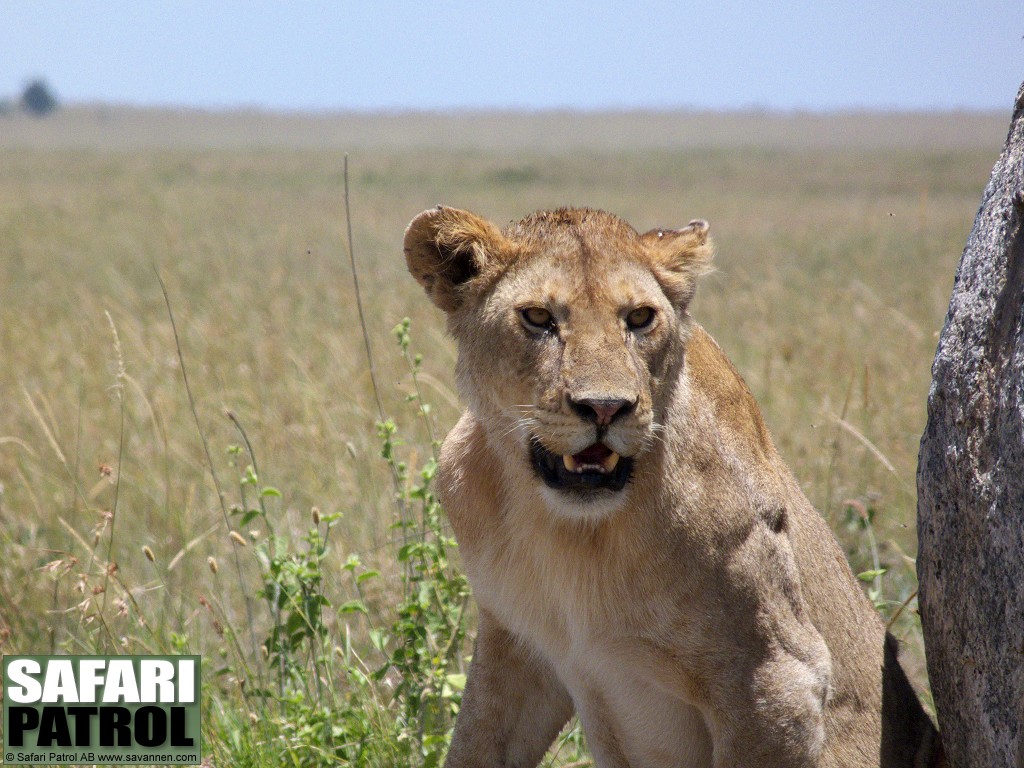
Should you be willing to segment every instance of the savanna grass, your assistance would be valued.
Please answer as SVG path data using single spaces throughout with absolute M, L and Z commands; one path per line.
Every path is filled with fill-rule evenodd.
M 761 404 L 776 440 L 811 500 L 831 523 L 866 589 L 906 644 L 915 680 L 926 692 L 915 598 L 914 474 L 932 357 L 956 265 L 999 141 L 973 124 L 974 139 L 934 132 L 918 147 L 922 116 L 906 117 L 904 138 L 861 133 L 847 143 L 816 139 L 808 117 L 803 142 L 734 138 L 726 145 L 644 144 L 643 117 L 616 122 L 618 141 L 587 142 L 587 118 L 579 118 L 580 143 L 554 148 L 523 129 L 512 152 L 491 146 L 493 124 L 467 145 L 418 148 L 408 135 L 367 142 L 353 156 L 351 222 L 367 328 L 379 379 L 371 383 L 347 254 L 342 153 L 330 147 L 248 147 L 244 132 L 221 146 L 96 144 L 75 148 L 73 136 L 1 146 L 0 161 L 0 652 L 191 652 L 204 654 L 207 754 L 230 766 L 436 763 L 462 685 L 473 615 L 452 543 L 430 488 L 436 444 L 460 412 L 451 377 L 454 354 L 440 318 L 405 272 L 401 231 L 414 213 L 439 202 L 466 207 L 501 222 L 543 207 L 579 203 L 613 210 L 643 229 L 707 218 L 718 243 L 717 271 L 704 281 L 692 310 L 738 366 Z M 553 761 L 585 760 L 578 733 L 569 732 Z M 380 130 L 400 130 L 389 116 Z

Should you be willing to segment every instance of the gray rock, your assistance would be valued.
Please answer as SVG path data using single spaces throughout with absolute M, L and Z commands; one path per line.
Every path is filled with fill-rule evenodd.
M 1024 767 L 1024 88 L 1022 84 L 1004 149 L 994 169 L 957 271 L 950 306 L 939 341 L 928 402 L 928 423 L 921 442 L 917 475 L 920 603 L 929 673 L 946 757 L 955 768 Z

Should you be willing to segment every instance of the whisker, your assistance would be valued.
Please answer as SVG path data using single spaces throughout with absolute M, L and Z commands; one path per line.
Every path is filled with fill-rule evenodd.
M 645 450 L 658 442 L 664 445 L 667 445 L 665 434 L 666 429 L 664 425 L 652 422 L 647 433 L 645 435 L 642 442 Z
M 517 423 L 512 423 L 504 432 L 499 435 L 499 439 L 503 439 L 507 437 L 513 433 L 521 426 Z
M 499 439 L 504 439 L 521 428 L 527 428 L 537 423 L 537 420 L 531 417 L 523 417 L 513 421 L 513 422 L 507 430 L 499 436 Z

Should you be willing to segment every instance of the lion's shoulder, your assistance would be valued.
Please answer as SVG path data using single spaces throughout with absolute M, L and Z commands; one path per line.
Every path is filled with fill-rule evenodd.
M 725 438 L 736 444 L 744 444 L 764 457 L 775 456 L 775 448 L 760 408 L 744 379 L 711 335 L 700 325 L 694 324 L 686 349 L 685 372 L 691 390 L 690 409 L 704 410 L 711 417 L 715 429 L 723 432 Z

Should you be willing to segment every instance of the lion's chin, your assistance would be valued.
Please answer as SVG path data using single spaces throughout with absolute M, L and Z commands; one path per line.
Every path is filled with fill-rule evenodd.
M 563 456 L 549 451 L 535 438 L 530 443 L 530 459 L 536 472 L 547 487 L 570 494 L 579 502 L 606 498 L 609 493 L 617 494 L 625 488 L 632 474 L 633 458 L 620 456 L 602 443 L 596 443 L 575 454 Z

